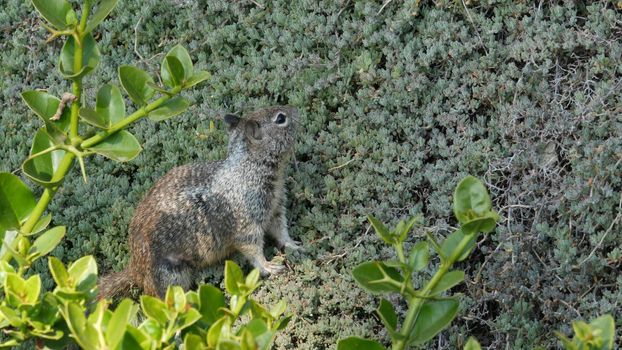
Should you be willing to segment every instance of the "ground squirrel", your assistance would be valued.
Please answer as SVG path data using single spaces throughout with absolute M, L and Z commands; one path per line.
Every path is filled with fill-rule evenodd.
M 263 253 L 264 235 L 269 234 L 281 246 L 298 249 L 298 243 L 289 237 L 285 213 L 285 203 L 284 172 L 293 150 L 295 124 L 298 112 L 295 108 L 278 106 L 258 110 L 243 118 L 230 114 L 223 116 L 229 130 L 228 156 L 225 160 L 180 166 L 171 170 L 156 183 L 137 207 L 129 227 L 129 247 L 131 258 L 125 270 L 104 276 L 100 283 L 100 297 L 108 298 L 125 293 L 133 286 L 141 287 L 144 293 L 163 297 L 169 285 L 179 285 L 187 290 L 193 280 L 193 272 L 221 260 L 233 251 L 239 251 L 264 274 L 280 272 L 283 266 L 266 260 Z

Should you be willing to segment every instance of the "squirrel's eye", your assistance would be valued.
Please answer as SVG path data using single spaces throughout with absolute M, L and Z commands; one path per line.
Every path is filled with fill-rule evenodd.
M 286 116 L 284 113 L 279 112 L 276 116 L 274 120 L 275 123 L 278 124 L 283 124 L 287 121 Z

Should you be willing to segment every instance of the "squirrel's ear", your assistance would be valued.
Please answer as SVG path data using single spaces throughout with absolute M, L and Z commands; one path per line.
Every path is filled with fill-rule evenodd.
M 237 126 L 240 120 L 240 119 L 237 115 L 233 114 L 226 114 L 223 119 L 224 119 L 225 123 L 227 123 L 230 129 L 231 129 Z

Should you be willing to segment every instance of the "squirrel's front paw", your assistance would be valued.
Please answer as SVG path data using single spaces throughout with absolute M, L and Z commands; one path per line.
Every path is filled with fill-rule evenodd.
M 281 242 L 277 242 L 280 249 L 288 248 L 293 250 L 304 251 L 305 251 L 305 248 L 301 246 L 301 242 L 290 238 L 286 240 Z
M 283 272 L 285 269 L 284 265 L 269 261 L 266 261 L 260 268 L 262 275 L 267 276 L 265 275 L 276 274 Z

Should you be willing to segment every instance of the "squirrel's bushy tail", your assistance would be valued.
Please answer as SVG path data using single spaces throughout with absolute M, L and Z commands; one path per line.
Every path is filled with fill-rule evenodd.
M 106 275 L 101 278 L 99 284 L 99 299 L 112 299 L 113 297 L 124 296 L 128 295 L 130 290 L 135 284 L 128 268 L 120 272 L 113 272 Z

